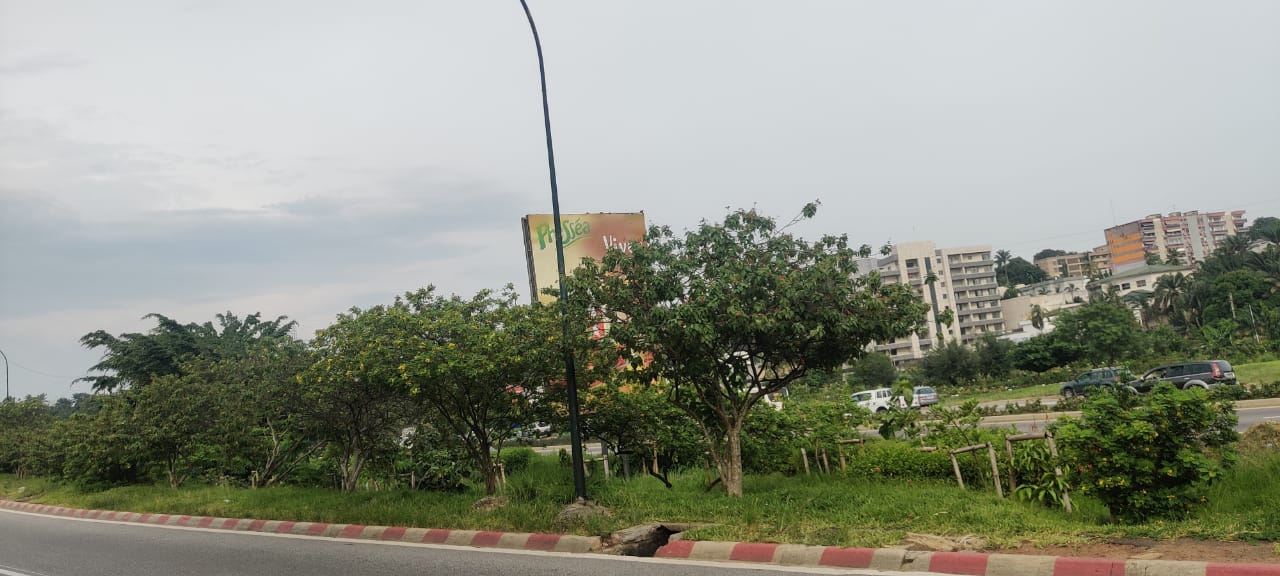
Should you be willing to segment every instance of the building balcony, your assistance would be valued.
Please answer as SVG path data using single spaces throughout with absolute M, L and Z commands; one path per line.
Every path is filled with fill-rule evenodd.
M 953 280 L 981 279 L 982 278 L 995 278 L 997 273 L 993 270 L 988 271 L 961 273 L 953 272 L 951 276 Z
M 988 294 L 990 295 L 970 296 L 957 296 L 955 300 L 957 304 L 971 303 L 993 301 L 999 301 L 1000 297 L 1000 294 Z
M 971 320 L 967 321 L 963 320 L 959 321 L 959 327 L 964 328 L 975 327 L 979 326 L 999 324 L 1004 324 L 1004 318 L 986 318 L 988 319 Z

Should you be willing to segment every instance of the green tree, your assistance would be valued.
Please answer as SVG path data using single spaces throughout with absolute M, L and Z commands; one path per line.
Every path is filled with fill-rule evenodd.
M 1053 335 L 1057 338 L 1079 343 L 1087 360 L 1095 364 L 1105 363 L 1112 365 L 1138 351 L 1141 331 L 1132 311 L 1123 305 L 1109 302 L 1095 302 L 1058 315 Z
M 220 435 L 218 447 L 222 453 L 223 473 L 243 479 L 252 487 L 264 487 L 280 483 L 299 465 L 324 447 L 325 441 L 313 435 L 305 415 L 308 411 L 305 389 L 309 381 L 296 378 L 310 365 L 304 343 L 286 335 L 261 340 L 252 348 L 245 348 L 236 356 L 214 361 L 199 361 L 185 367 L 196 381 L 211 384 L 210 396 L 217 401 L 218 420 L 214 425 Z
M 229 312 L 217 315 L 218 324 L 184 324 L 160 314 L 151 313 L 142 318 L 157 321 L 157 326 L 145 333 L 127 333 L 115 336 L 100 329 L 81 337 L 80 344 L 91 349 L 104 349 L 103 359 L 89 369 L 102 374 L 85 376 L 75 381 L 88 383 L 94 391 L 110 392 L 122 388 L 144 386 L 157 376 L 183 375 L 182 367 L 184 363 L 198 357 L 217 359 L 241 353 L 252 341 L 289 334 L 296 324 L 282 316 L 272 321 L 262 321 L 259 314 L 251 315 L 242 320 Z
M 530 399 L 558 379 L 563 389 L 562 338 L 557 308 L 538 305 L 520 305 L 514 289 L 510 285 L 499 294 L 486 290 L 469 299 L 437 296 L 431 287 L 403 295 L 391 306 L 377 309 L 386 319 L 381 335 L 385 356 L 392 368 L 394 381 L 425 406 L 440 427 L 452 433 L 462 442 L 484 479 L 487 495 L 497 492 L 498 472 L 493 457 L 515 428 L 527 420 Z M 585 314 L 581 316 L 573 333 L 581 335 L 580 350 L 589 341 Z
M 977 354 L 970 348 L 955 341 L 948 341 L 943 343 L 920 361 L 921 372 L 925 378 L 931 385 L 940 386 L 957 386 L 975 380 L 981 372 L 981 368 Z
M 853 366 L 850 376 L 852 383 L 861 388 L 866 389 L 889 387 L 898 378 L 898 370 L 887 355 L 879 353 L 869 353 L 857 360 Z
M 1273 244 L 1280 244 L 1280 218 L 1272 217 L 1260 217 L 1255 219 L 1249 230 L 1249 238 L 1254 241 L 1266 242 Z
M 683 411 L 670 401 L 671 387 L 660 382 L 645 386 L 636 381 L 632 372 L 620 372 L 590 389 L 583 397 L 583 435 L 600 439 L 603 444 L 614 453 L 634 455 L 646 473 L 662 482 L 669 490 L 672 486 L 668 476 L 668 471 L 701 463 L 704 449 L 701 435 L 695 422 Z
M 131 426 L 136 433 L 141 455 L 148 461 L 162 465 L 171 488 L 179 488 L 196 468 L 195 464 L 201 453 L 206 453 L 221 437 L 215 433 L 214 424 L 218 418 L 213 390 L 209 384 L 193 378 L 168 375 L 153 379 L 150 384 L 127 392 L 133 405 Z
M 1033 256 L 1033 261 L 1051 257 L 1064 256 L 1070 254 L 1066 251 L 1058 249 L 1042 249 Z
M 1012 368 L 1012 353 L 1013 343 L 998 337 L 992 333 L 984 333 L 975 343 L 975 350 L 979 369 L 981 373 L 994 378 L 1002 378 L 1008 375 Z
M 1049 274 L 1042 269 L 1020 257 L 1015 257 L 1008 262 L 1004 267 L 1005 280 L 1007 285 L 1012 286 L 1020 284 L 1024 284 L 1028 285 L 1043 282 L 1049 279 Z
M 40 443 L 42 437 L 49 434 L 54 421 L 50 407 L 47 403 L 44 395 L 29 396 L 22 400 L 7 398 L 0 402 L 0 469 L 14 473 L 19 480 L 23 479 L 36 461 L 41 457 Z
M 632 362 L 648 383 L 662 378 L 673 386 L 672 400 L 698 422 L 728 495 L 742 495 L 742 427 L 758 401 L 813 371 L 832 370 L 861 355 L 871 341 L 885 341 L 913 333 L 923 321 L 926 308 L 907 285 L 886 285 L 876 273 L 856 277 L 856 259 L 871 252 L 865 245 L 860 252 L 850 248 L 845 237 L 825 237 L 813 244 L 791 235 L 773 219 L 743 209 L 729 214 L 722 223 L 706 223 L 678 238 L 668 227 L 651 227 L 646 243 L 611 249 L 599 263 L 584 261 L 571 280 L 576 308 L 599 311 L 610 322 L 612 338 L 636 355 Z M 805 206 L 801 218 L 811 218 L 817 211 L 816 203 Z
M 303 385 L 305 417 L 310 424 L 311 434 L 328 443 L 337 454 L 342 489 L 349 492 L 355 489 L 367 462 L 380 453 L 394 450 L 402 432 L 413 420 L 414 413 L 409 395 L 402 385 L 402 376 L 395 366 L 382 360 L 394 344 L 386 328 L 386 310 L 381 306 L 366 311 L 355 308 L 339 316 L 333 324 L 317 333 L 312 343 L 314 363 L 297 379 Z

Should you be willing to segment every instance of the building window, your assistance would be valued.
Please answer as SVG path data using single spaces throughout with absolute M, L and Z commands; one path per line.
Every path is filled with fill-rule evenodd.
M 1132 286 L 1128 283 L 1122 283 L 1121 286 L 1121 290 L 1129 290 Z
M 1140 288 L 1144 287 L 1148 284 L 1146 280 L 1137 280 L 1136 282 L 1136 286 Z

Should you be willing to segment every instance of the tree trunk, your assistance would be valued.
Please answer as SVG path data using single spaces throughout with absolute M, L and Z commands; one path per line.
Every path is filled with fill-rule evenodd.
M 353 491 L 357 488 L 358 480 L 360 476 L 365 459 L 365 457 L 359 449 L 352 449 L 345 455 L 342 467 L 343 478 L 342 479 L 342 487 L 343 491 Z
M 482 445 L 477 453 L 479 466 L 484 479 L 486 496 L 491 496 L 496 494 L 498 485 L 497 470 L 493 462 L 493 458 L 488 445 Z
M 714 432 L 710 428 L 704 429 L 709 442 L 710 453 L 720 477 L 718 481 L 722 484 L 728 496 L 739 497 L 743 496 L 742 479 L 741 432 L 741 419 L 730 422 L 723 438 L 723 444 L 718 446 L 714 439 Z
M 179 488 L 182 482 L 186 478 L 179 478 L 178 474 L 179 458 L 171 455 L 166 462 L 166 468 L 169 484 L 171 488 L 175 489 Z

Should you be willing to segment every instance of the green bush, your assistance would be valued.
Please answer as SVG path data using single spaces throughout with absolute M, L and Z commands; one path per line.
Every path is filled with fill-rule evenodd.
M 1210 391 L 1210 398 L 1216 401 L 1234 401 L 1255 399 L 1280 398 L 1280 382 L 1271 382 L 1273 383 L 1248 386 L 1232 386 L 1222 385 L 1213 387 Z
M 870 442 L 863 447 L 854 449 L 847 457 L 848 465 L 846 472 L 850 476 L 866 478 L 887 478 L 917 480 L 951 480 L 955 478 L 949 454 L 945 449 L 939 449 L 931 452 L 923 451 L 919 447 L 906 442 L 892 441 Z M 963 474 L 968 481 L 981 476 L 981 468 L 976 460 L 965 454 L 957 458 Z
M 1237 419 L 1231 402 L 1213 403 L 1202 390 L 1180 391 L 1165 382 L 1145 397 L 1123 392 L 1094 394 L 1084 403 L 1081 420 L 1065 419 L 1058 425 L 1057 437 L 1074 486 L 1081 492 L 1095 496 L 1107 506 L 1113 518 L 1126 522 L 1140 522 L 1156 518 L 1176 518 L 1185 516 L 1194 505 L 1203 501 L 1207 488 L 1235 459 L 1234 444 L 1240 436 L 1235 430 Z
M 1012 466 L 1018 480 L 1018 486 L 1013 490 L 1014 496 L 1023 501 L 1035 501 L 1050 507 L 1058 507 L 1063 505 L 1062 497 L 1068 489 L 1068 484 L 1066 479 L 1057 475 L 1054 468 L 1054 460 L 1046 444 L 1042 442 L 1037 441 L 1029 445 L 1015 446 L 1012 461 L 1005 465 Z
M 758 474 L 776 473 L 795 474 L 799 463 L 799 448 L 808 446 L 801 435 L 801 427 L 798 423 L 798 417 L 789 411 L 779 411 L 765 405 L 756 405 L 744 426 L 742 437 L 742 459 L 744 472 Z
M 521 447 L 503 449 L 500 457 L 506 473 L 510 475 L 518 473 L 528 468 L 530 463 L 536 458 L 536 452 L 531 448 Z

